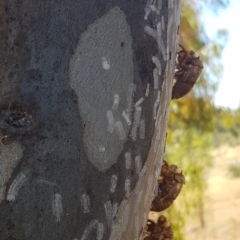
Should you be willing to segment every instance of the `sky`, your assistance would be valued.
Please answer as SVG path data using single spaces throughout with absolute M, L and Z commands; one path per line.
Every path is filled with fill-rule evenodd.
M 223 51 L 222 58 L 222 62 L 224 67 L 222 79 L 220 81 L 218 89 L 215 96 L 215 102 L 216 106 L 227 107 L 233 109 L 240 107 L 240 0 L 230 0 L 230 4 L 227 9 L 221 10 L 217 15 L 209 11 L 205 11 L 202 19 L 207 35 L 211 37 L 214 37 L 218 29 L 226 29 L 228 32 L 228 40 Z

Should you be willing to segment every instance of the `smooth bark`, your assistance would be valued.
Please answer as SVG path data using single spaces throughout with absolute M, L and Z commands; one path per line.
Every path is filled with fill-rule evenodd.
M 113 1 L 85 0 L 55 0 L 49 1 L 27 0 L 0 1 L 1 26 L 0 43 L 0 95 L 0 221 L 0 239 L 17 240 L 47 240 L 122 239 L 140 239 L 143 235 L 143 229 L 155 193 L 164 150 L 169 102 L 170 102 L 177 44 L 177 32 L 180 16 L 180 1 L 126 0 Z

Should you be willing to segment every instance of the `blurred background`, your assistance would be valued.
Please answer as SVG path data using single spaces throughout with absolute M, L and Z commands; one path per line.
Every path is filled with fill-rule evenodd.
M 175 203 L 165 212 L 173 226 L 176 240 L 208 240 L 212 239 L 223 240 L 240 240 L 240 76 L 239 72 L 240 40 L 240 0 L 182 0 L 182 9 L 179 42 L 188 49 L 193 50 L 199 54 L 204 64 L 204 70 L 193 91 L 183 98 L 171 102 L 165 158 L 170 163 L 176 164 L 182 169 L 186 179 L 186 184 Z

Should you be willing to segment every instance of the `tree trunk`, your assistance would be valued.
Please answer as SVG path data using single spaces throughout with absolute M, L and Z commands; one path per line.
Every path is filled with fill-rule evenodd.
M 0 0 L 1 27 L 0 44 L 1 61 L 0 76 L 1 99 L 0 110 L 0 239 L 15 240 L 62 240 L 109 239 L 142 239 L 143 229 L 156 189 L 156 183 L 160 170 L 165 141 L 166 129 L 177 45 L 177 30 L 179 23 L 180 1 L 142 0 L 137 1 L 121 0 L 104 1 L 100 0 L 53 0 L 49 1 L 29 0 Z

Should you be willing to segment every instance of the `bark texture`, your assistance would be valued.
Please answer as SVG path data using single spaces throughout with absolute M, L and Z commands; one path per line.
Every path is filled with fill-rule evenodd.
M 169 104 L 171 95 L 177 45 L 177 32 L 180 16 L 180 1 L 142 0 L 136 1 L 118 0 L 55 0 L 49 1 L 27 0 L 0 0 L 0 100 L 0 239 L 15 240 L 42 240 L 129 239 L 141 239 L 149 210 L 155 193 L 164 149 Z

